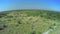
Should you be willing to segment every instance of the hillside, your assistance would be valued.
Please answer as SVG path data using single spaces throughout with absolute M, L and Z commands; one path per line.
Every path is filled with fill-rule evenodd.
M 51 29 L 52 30 L 54 30 L 48 33 L 51 34 L 60 34 L 60 12 L 57 12 L 45 10 L 12 10 L 10 11 L 0 12 L 0 34 L 42 34 L 46 34 L 47 31 Z M 44 32 L 45 32 L 46 33 L 44 33 Z

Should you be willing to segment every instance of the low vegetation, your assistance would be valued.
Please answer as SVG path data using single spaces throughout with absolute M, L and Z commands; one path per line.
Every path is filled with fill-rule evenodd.
M 56 33 L 54 33 L 55 32 L 55 30 L 58 31 L 60 30 L 59 27 L 60 25 L 58 23 L 60 23 L 60 12 L 48 11 L 48 10 L 12 10 L 12 11 L 5 11 L 5 12 L 0 12 L 0 34 L 42 34 L 43 32 L 46 32 L 47 30 L 49 30 L 49 29 L 53 29 L 53 31 L 48 34 L 57 34 L 57 32 Z M 55 30 L 54 29 L 52 26 L 58 26 L 58 28 L 56 28 Z M 59 34 L 59 33 L 58 34 Z

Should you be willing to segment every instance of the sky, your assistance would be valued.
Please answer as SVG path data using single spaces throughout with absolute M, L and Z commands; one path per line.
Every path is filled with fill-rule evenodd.
M 12 10 L 23 9 L 42 9 L 49 10 L 60 11 L 60 0 L 0 0 L 0 11 Z

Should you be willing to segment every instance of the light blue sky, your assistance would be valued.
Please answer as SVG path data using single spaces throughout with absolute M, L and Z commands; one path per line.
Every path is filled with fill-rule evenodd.
M 48 9 L 49 10 L 60 11 L 60 0 L 0 0 L 0 11 L 10 10 L 21 9 Z

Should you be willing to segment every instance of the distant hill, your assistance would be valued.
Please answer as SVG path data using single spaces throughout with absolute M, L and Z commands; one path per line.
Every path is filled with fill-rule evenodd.
M 12 11 L 8 11 L 0 12 L 0 34 L 42 34 L 50 29 L 54 30 L 48 33 L 51 34 L 58 34 L 56 33 L 60 34 L 59 30 L 60 32 L 60 26 L 59 28 L 60 24 L 60 12 L 51 11 L 47 10 L 10 10 Z M 57 28 L 54 28 L 54 26 L 57 26 Z

